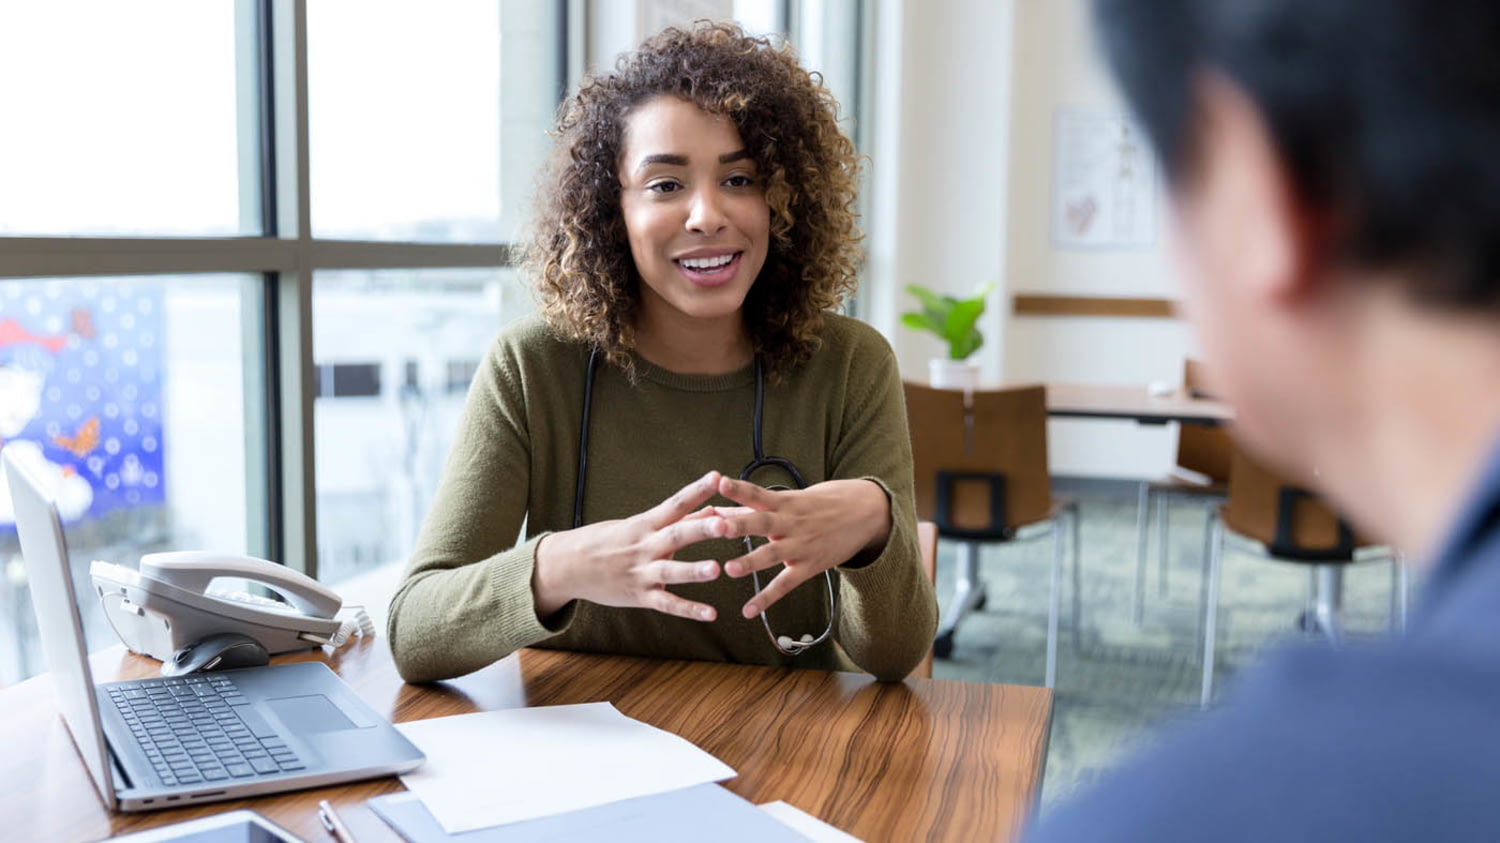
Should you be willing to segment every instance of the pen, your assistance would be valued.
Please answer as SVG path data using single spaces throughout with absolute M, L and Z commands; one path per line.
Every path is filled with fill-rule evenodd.
M 326 800 L 321 800 L 318 805 L 318 816 L 322 824 L 332 837 L 345 843 L 355 843 L 354 838 L 331 804 Z

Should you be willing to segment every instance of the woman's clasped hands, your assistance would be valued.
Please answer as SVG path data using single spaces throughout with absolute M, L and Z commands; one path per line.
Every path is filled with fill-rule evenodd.
M 532 586 L 539 618 L 548 618 L 576 598 L 607 606 L 644 608 L 698 621 L 713 621 L 717 615 L 713 606 L 683 598 L 667 589 L 670 585 L 711 581 L 720 575 L 720 565 L 713 561 L 678 562 L 672 558 L 682 548 L 711 539 L 754 537 L 766 540 L 752 551 L 724 562 L 723 573 L 735 578 L 782 563 L 786 567 L 742 607 L 743 617 L 754 617 L 802 583 L 866 551 L 882 548 L 889 534 L 889 503 L 882 488 L 868 480 L 833 480 L 796 490 L 770 490 L 711 471 L 651 509 L 629 518 L 601 522 L 547 535 L 536 547 Z M 704 506 L 717 494 L 729 499 L 738 506 Z

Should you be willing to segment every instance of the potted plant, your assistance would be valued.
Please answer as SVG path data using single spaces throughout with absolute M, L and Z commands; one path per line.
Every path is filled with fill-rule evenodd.
M 947 358 L 933 358 L 929 363 L 930 384 L 935 388 L 974 390 L 978 385 L 979 366 L 968 359 L 983 345 L 983 335 L 975 325 L 985 309 L 987 297 L 994 288 L 994 284 L 986 285 L 969 298 L 961 299 L 938 293 L 920 284 L 910 284 L 905 289 L 921 303 L 922 310 L 904 313 L 901 323 L 916 330 L 932 332 L 948 345 Z

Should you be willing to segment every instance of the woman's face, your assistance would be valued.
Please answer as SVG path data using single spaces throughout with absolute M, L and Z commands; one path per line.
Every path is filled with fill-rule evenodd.
M 641 291 L 644 325 L 653 325 L 682 320 L 734 320 L 736 324 L 745 298 L 764 265 L 768 249 L 770 211 L 757 169 L 733 123 L 674 96 L 661 96 L 638 105 L 626 120 L 622 153 L 617 170 L 622 190 L 621 204 L 635 267 L 644 283 Z

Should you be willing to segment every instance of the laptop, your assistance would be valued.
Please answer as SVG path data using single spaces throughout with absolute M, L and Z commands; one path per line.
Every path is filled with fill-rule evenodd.
M 112 810 L 142 811 L 266 794 L 397 774 L 416 769 L 426 757 L 323 663 L 312 662 L 95 684 L 90 670 L 82 623 L 57 510 L 39 471 L 14 448 L 0 453 L 7 476 L 40 635 L 65 724 L 106 806 Z

